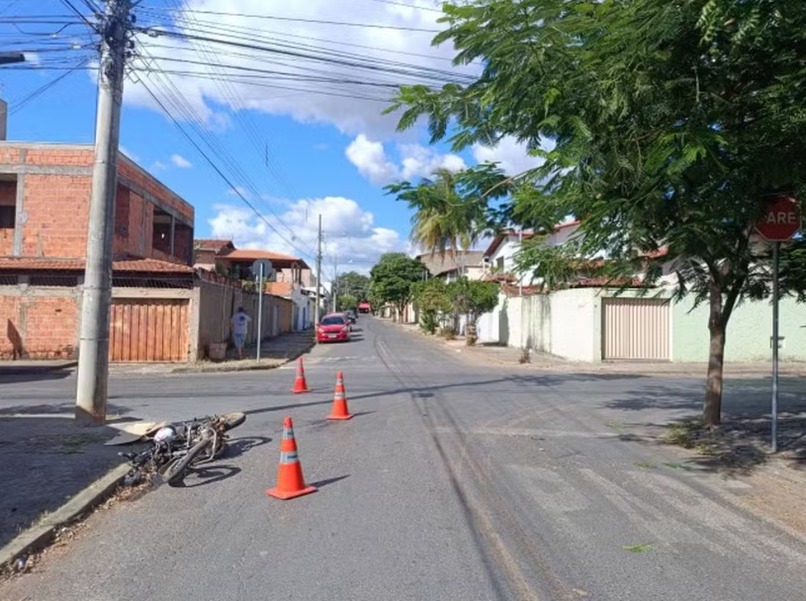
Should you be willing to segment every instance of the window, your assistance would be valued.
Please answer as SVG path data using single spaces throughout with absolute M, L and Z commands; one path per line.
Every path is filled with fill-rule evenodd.
M 14 229 L 15 225 L 16 207 L 13 205 L 0 205 L 0 229 Z
M 345 320 L 343 317 L 335 316 L 330 317 L 324 317 L 321 321 L 321 325 L 327 326 L 330 325 L 345 325 Z

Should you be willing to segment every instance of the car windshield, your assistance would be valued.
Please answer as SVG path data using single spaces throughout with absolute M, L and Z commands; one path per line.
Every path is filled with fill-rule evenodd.
M 321 320 L 321 325 L 344 325 L 344 318 L 336 316 L 331 317 L 326 317 Z

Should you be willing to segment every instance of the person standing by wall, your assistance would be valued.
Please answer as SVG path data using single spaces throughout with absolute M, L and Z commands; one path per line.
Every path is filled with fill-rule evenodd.
M 231 326 L 234 344 L 237 350 L 239 359 L 244 359 L 244 348 L 250 322 L 253 321 L 251 317 L 247 315 L 243 307 L 239 307 L 238 310 L 231 319 Z

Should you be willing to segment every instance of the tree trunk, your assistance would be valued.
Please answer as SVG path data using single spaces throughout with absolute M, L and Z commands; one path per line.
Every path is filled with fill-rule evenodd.
M 703 421 L 706 426 L 711 427 L 719 426 L 721 420 L 721 410 L 723 387 L 724 353 L 726 338 L 726 324 L 723 318 L 722 291 L 718 284 L 712 283 L 710 293 L 709 334 L 710 332 L 709 357 L 705 395 L 703 409 Z
M 472 320 L 468 316 L 466 324 L 466 346 L 475 346 L 477 341 L 477 337 L 476 322 Z

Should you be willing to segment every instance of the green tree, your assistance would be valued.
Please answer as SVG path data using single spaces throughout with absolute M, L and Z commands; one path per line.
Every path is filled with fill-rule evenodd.
M 540 266 L 560 279 L 574 276 L 569 264 L 606 253 L 606 271 L 613 279 L 641 271 L 649 284 L 657 281 L 665 264 L 677 275 L 677 298 L 690 294 L 709 305 L 710 354 L 703 410 L 706 425 L 720 424 L 726 330 L 732 311 L 743 297 L 764 297 L 769 290 L 769 270 L 765 268 L 767 250 L 751 242 L 752 226 L 768 198 L 780 191 L 802 196 L 806 188 L 806 77 L 801 60 L 806 50 L 806 3 L 787 0 L 610 0 L 475 0 L 462 5 L 443 4 L 445 31 L 436 36 L 435 43 L 451 41 L 457 49 L 456 63 L 483 63 L 483 73 L 470 85 L 449 84 L 436 91 L 421 85 L 403 87 L 391 109 L 406 108 L 399 126 L 404 130 L 426 115 L 433 142 L 449 137 L 456 151 L 475 143 L 490 144 L 510 134 L 544 159 L 543 166 L 515 178 L 507 214 L 519 222 L 551 228 L 560 214 L 579 218 L 581 237 L 564 249 L 547 251 L 536 242 L 519 257 L 522 270 Z M 784 256 L 783 286 L 802 294 L 804 251 L 799 249 Z M 549 152 L 539 149 L 547 139 L 555 144 Z
M 432 278 L 413 284 L 413 300 L 419 311 L 420 323 L 421 328 L 430 334 L 435 333 L 442 316 L 452 310 L 451 300 L 448 293 L 448 288 L 445 281 L 440 278 Z
M 470 249 L 484 233 L 488 233 L 493 224 L 493 215 L 488 200 L 504 194 L 507 189 L 501 185 L 505 179 L 503 172 L 492 165 L 484 165 L 474 169 L 456 173 L 444 168 L 436 170 L 433 179 L 424 178 L 416 184 L 406 181 L 396 183 L 384 187 L 388 194 L 394 194 L 398 200 L 406 202 L 413 213 L 412 219 L 411 240 L 424 250 L 442 255 L 448 252 L 453 255 L 457 251 Z M 480 191 L 495 190 L 491 196 L 484 196 Z
M 356 310 L 359 300 L 355 295 L 349 294 L 338 294 L 338 309 L 341 311 L 352 310 Z
M 387 303 L 392 303 L 397 311 L 396 319 L 401 315 L 412 298 L 414 284 L 424 279 L 426 271 L 421 263 L 403 253 L 386 253 L 381 256 L 378 262 L 371 271 L 370 295 L 373 305 L 378 307 Z
M 338 295 L 352 295 L 361 300 L 365 299 L 369 292 L 370 277 L 360 274 L 354 271 L 349 271 L 338 275 L 335 280 L 334 287 Z
M 477 338 L 477 320 L 484 314 L 493 311 L 498 303 L 499 285 L 494 282 L 472 280 L 462 277 L 448 285 L 448 294 L 454 309 L 457 313 L 465 315 L 467 320 L 466 329 L 466 343 L 470 346 L 475 345 Z

